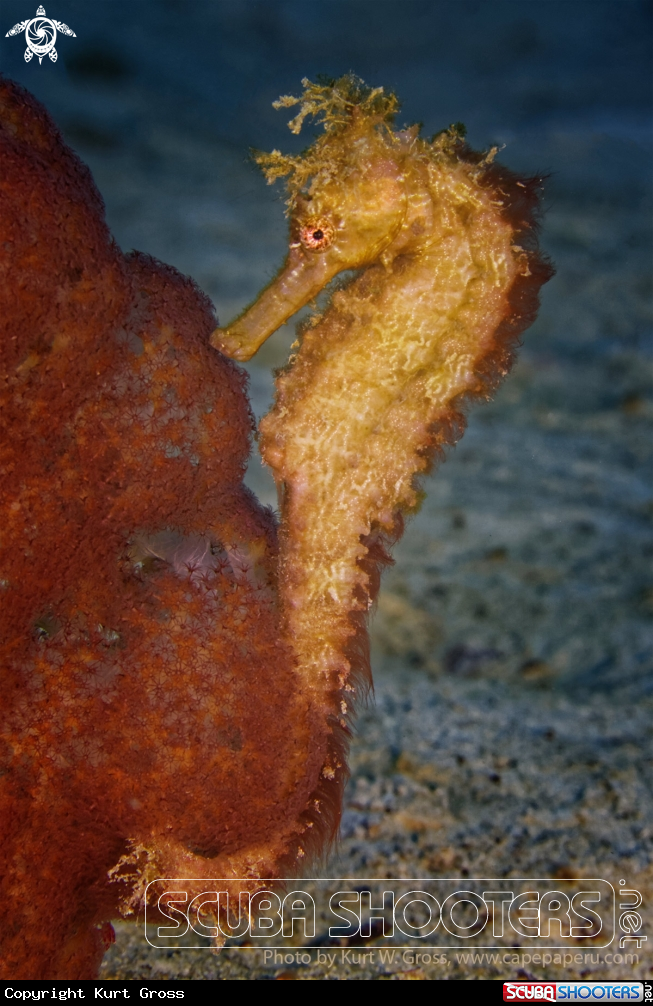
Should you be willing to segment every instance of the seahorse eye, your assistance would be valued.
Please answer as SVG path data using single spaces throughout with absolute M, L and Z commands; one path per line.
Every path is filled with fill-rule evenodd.
M 305 224 L 300 230 L 299 237 L 303 246 L 309 250 L 315 251 L 319 251 L 323 250 L 331 245 L 334 235 L 334 230 L 332 226 L 328 221 L 322 220 L 317 221 L 313 220 Z

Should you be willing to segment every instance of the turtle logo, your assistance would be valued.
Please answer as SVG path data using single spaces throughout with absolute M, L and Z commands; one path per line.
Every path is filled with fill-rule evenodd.
M 27 46 L 24 56 L 26 62 L 30 62 L 34 55 L 38 56 L 40 65 L 43 57 L 47 54 L 52 62 L 56 62 L 58 56 L 55 46 L 57 31 L 69 36 L 76 37 L 75 33 L 65 24 L 47 17 L 44 7 L 39 5 L 34 18 L 16 24 L 6 33 L 6 37 L 20 34 L 24 29 Z

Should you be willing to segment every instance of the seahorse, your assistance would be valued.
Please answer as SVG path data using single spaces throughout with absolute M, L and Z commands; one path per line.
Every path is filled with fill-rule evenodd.
M 536 219 L 541 178 L 522 180 L 495 162 L 496 149 L 476 154 L 464 142 L 464 128 L 457 123 L 427 141 L 416 126 L 393 130 L 397 98 L 350 75 L 316 85 L 305 79 L 302 97 L 282 96 L 275 107 L 301 106 L 289 127 L 296 134 L 310 115 L 324 123 L 324 134 L 302 155 L 256 154 L 269 182 L 287 177 L 290 240 L 287 261 L 277 277 L 244 314 L 212 336 L 212 344 L 236 360 L 249 360 L 267 337 L 344 272 L 351 278 L 335 285 L 327 305 L 305 322 L 288 367 L 276 378 L 276 404 L 260 424 L 260 449 L 277 482 L 282 513 L 278 580 L 286 627 L 305 686 L 333 726 L 347 729 L 358 678 L 370 680 L 364 623 L 376 591 L 384 544 L 394 541 L 422 498 L 417 479 L 464 430 L 466 406 L 476 399 L 487 399 L 511 365 L 518 338 L 535 317 L 540 287 L 553 274 L 550 264 L 538 253 Z M 324 776 L 334 776 L 341 765 L 325 763 Z
M 396 130 L 397 98 L 351 77 L 306 86 L 301 98 L 282 97 L 279 107 L 301 106 L 290 127 L 297 133 L 309 114 L 323 122 L 324 132 L 303 155 L 257 154 L 269 181 L 287 177 L 290 236 L 287 264 L 254 304 L 228 328 L 218 330 L 211 305 L 190 280 L 141 254 L 123 255 L 110 236 L 90 173 L 64 143 L 44 109 L 22 88 L 0 77 L 0 424 L 0 651 L 3 703 L 0 731 L 0 976 L 7 978 L 92 978 L 102 955 L 105 923 L 120 910 L 142 912 L 145 885 L 157 877 L 222 878 L 221 889 L 259 891 L 272 881 L 306 871 L 337 833 L 355 702 L 370 681 L 366 626 L 390 545 L 420 501 L 419 475 L 463 432 L 465 403 L 488 396 L 509 367 L 518 336 L 534 317 L 539 289 L 552 272 L 537 250 L 536 221 L 540 180 L 521 180 L 466 146 L 458 125 L 426 141 L 415 127 Z M 277 402 L 260 427 L 261 451 L 279 486 L 281 525 L 242 484 L 253 422 L 237 360 L 247 360 L 276 328 L 325 289 L 330 299 L 304 326 L 297 351 L 277 379 Z

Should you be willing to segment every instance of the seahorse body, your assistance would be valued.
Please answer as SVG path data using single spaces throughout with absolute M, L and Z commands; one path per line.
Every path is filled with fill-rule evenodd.
M 373 599 L 376 582 L 373 567 L 380 540 L 397 537 L 403 515 L 418 507 L 420 496 L 415 477 L 426 471 L 441 445 L 454 442 L 464 430 L 463 404 L 471 398 L 486 397 L 509 369 L 517 339 L 536 314 L 538 290 L 552 273 L 537 251 L 535 231 L 538 179 L 523 182 L 493 162 L 494 151 L 484 156 L 469 151 L 455 127 L 426 142 L 415 127 L 395 133 L 390 124 L 397 101 L 348 76 L 328 87 L 305 83 L 301 114 L 291 125 L 297 130 L 306 114 L 321 114 L 327 131 L 304 156 L 258 155 L 269 179 L 290 174 L 291 239 L 287 264 L 258 301 L 228 329 L 214 333 L 213 340 L 237 359 L 247 358 L 276 326 L 315 295 L 318 276 L 327 284 L 342 269 L 360 269 L 359 275 L 334 293 L 326 310 L 306 324 L 298 351 L 278 380 L 275 407 L 260 423 L 262 456 L 272 469 L 280 489 L 282 521 L 279 579 L 287 627 L 302 677 L 333 722 L 345 728 L 356 686 L 351 675 L 367 671 L 363 617 Z

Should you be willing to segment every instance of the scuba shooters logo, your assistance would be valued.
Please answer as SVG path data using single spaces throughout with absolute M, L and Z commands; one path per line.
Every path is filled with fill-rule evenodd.
M 601 879 L 564 880 L 519 878 L 380 880 L 376 879 L 260 880 L 159 879 L 148 884 L 145 900 L 145 932 L 148 942 L 155 947 L 198 948 L 247 940 L 249 946 L 282 949 L 351 938 L 398 946 L 441 949 L 475 948 L 513 947 L 516 941 L 525 948 L 569 949 L 590 940 L 593 948 L 609 947 L 617 935 L 615 890 L 609 882 Z M 636 923 L 631 910 L 629 924 Z
M 513 1002 L 531 1000 L 555 1002 L 559 1001 L 576 1002 L 583 1001 L 595 1003 L 603 1001 L 641 1001 L 645 999 L 645 986 L 650 986 L 649 982 L 637 981 L 633 982 L 503 982 L 503 1000 Z
M 44 56 L 48 55 L 52 62 L 56 62 L 58 56 L 55 46 L 57 32 L 69 36 L 76 37 L 75 33 L 65 24 L 47 17 L 44 7 L 39 5 L 35 17 L 16 24 L 6 33 L 5 37 L 17 35 L 24 31 L 27 45 L 24 56 L 26 62 L 30 62 L 34 55 L 38 55 L 40 65 Z

